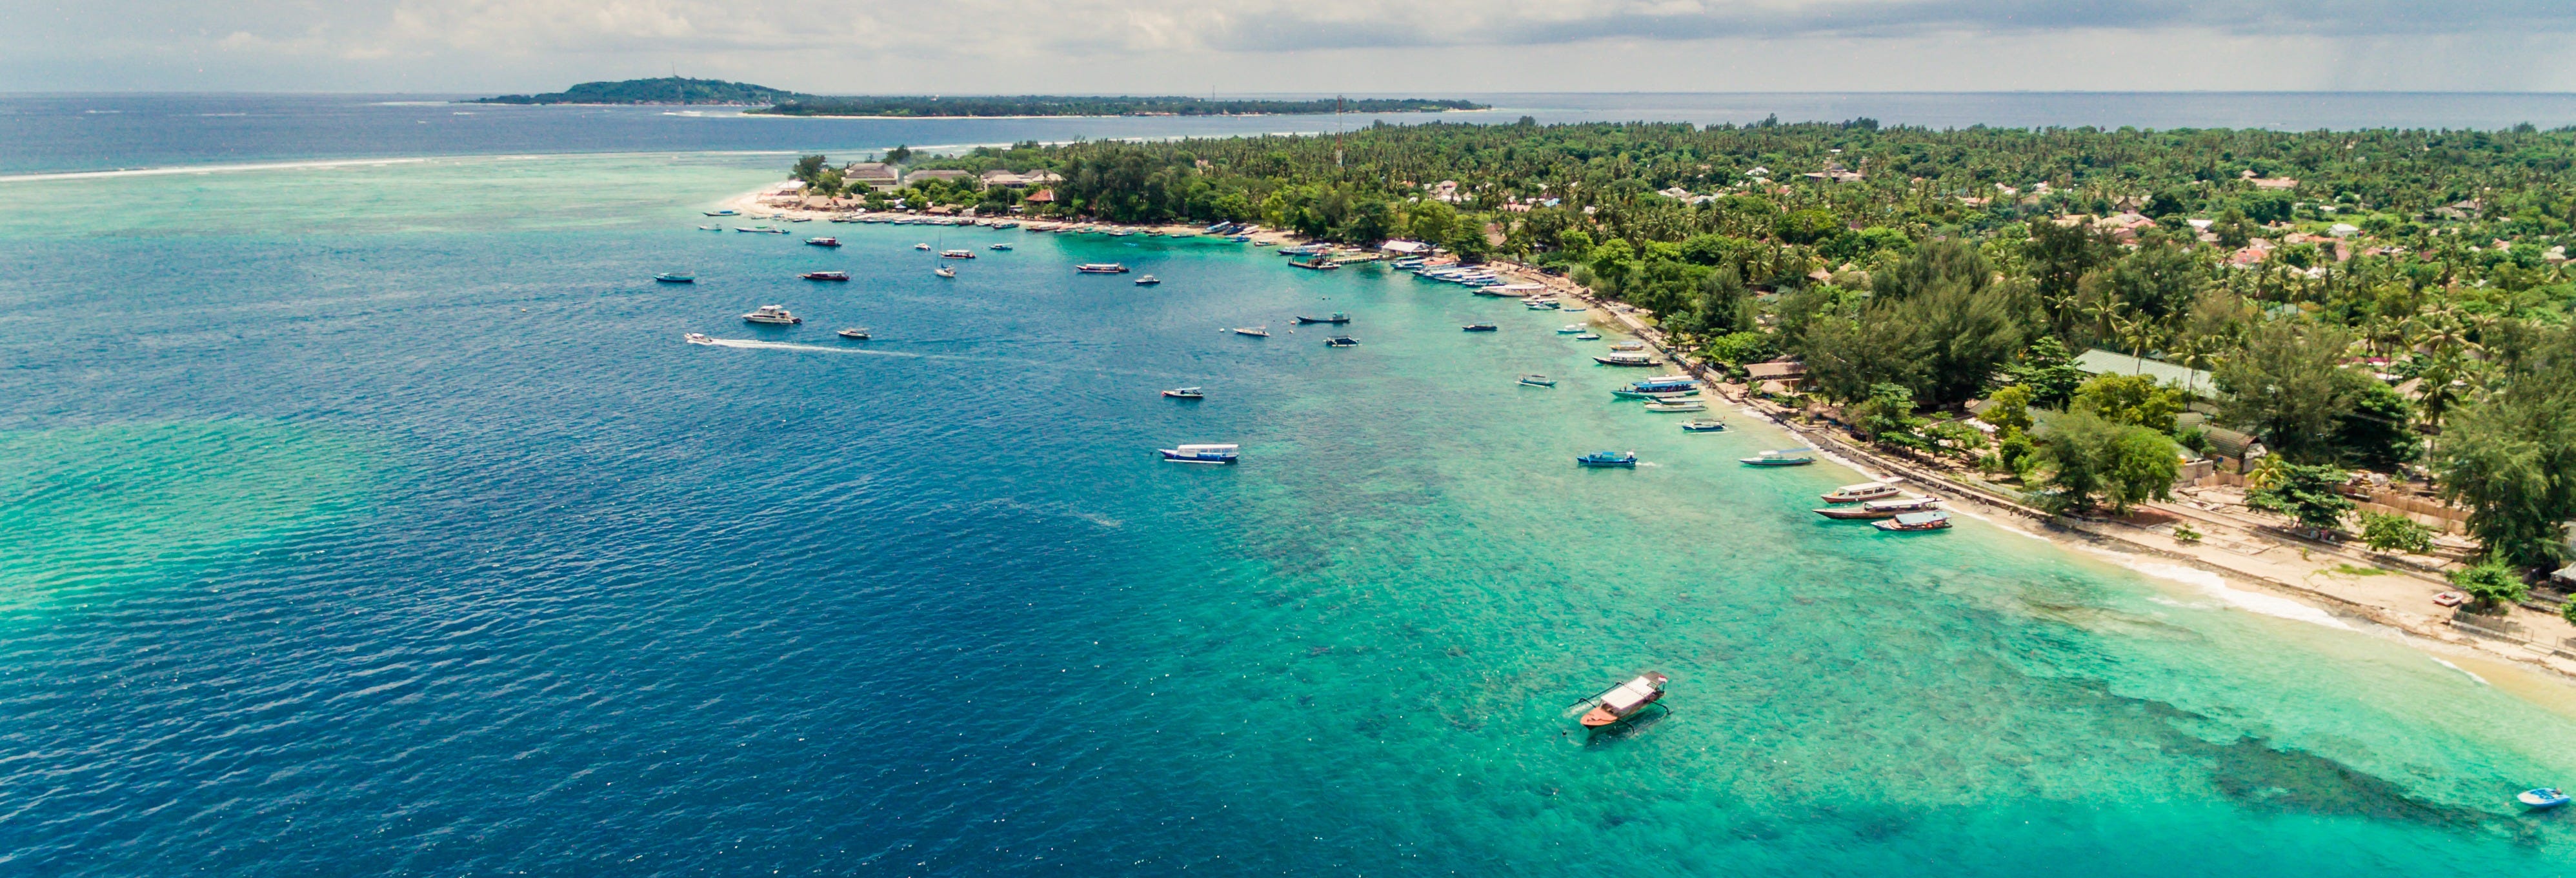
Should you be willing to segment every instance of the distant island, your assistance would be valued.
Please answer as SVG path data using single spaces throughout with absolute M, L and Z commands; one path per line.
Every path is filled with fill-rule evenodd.
M 762 114 L 816 116 L 943 117 L 1172 115 L 1179 116 L 1318 114 L 1338 111 L 1360 113 L 1438 112 L 1489 109 L 1486 105 L 1455 99 L 1382 98 L 1298 100 L 1223 99 L 1168 96 L 1041 96 L 955 96 L 801 97 L 782 99 L 768 109 L 753 111 Z
M 696 105 L 737 105 L 762 107 L 747 112 L 766 115 L 890 117 L 1112 116 L 1155 115 L 1186 116 L 1316 114 L 1338 111 L 1360 113 L 1438 112 L 1489 109 L 1486 105 L 1455 99 L 1378 98 L 1301 100 L 1219 99 L 1169 96 L 817 96 L 751 84 L 718 80 L 667 77 L 610 82 L 587 82 L 556 93 L 487 97 L 472 103 L 532 105 L 563 104 Z
M 569 104 L 769 105 L 810 96 L 763 86 L 719 80 L 666 77 L 611 82 L 607 81 L 581 83 L 561 92 L 530 95 L 507 95 L 478 99 L 472 103 L 530 105 Z

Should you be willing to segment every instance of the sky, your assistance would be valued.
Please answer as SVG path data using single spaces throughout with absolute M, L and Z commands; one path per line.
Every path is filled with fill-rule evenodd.
M 0 0 L 0 91 L 208 91 L 498 93 L 553 91 L 579 81 L 685 74 L 830 94 L 1150 93 L 1169 94 L 1324 92 L 1416 94 L 1533 91 L 2576 91 L 2576 2 L 2336 0 L 1570 0 L 1519 2 L 1444 0 L 310 0 Z

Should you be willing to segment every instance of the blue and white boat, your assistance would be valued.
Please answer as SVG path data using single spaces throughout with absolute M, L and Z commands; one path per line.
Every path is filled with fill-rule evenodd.
M 734 209 L 721 209 L 719 210 L 702 212 L 707 216 L 714 217 L 739 216 L 740 212 Z
M 1686 376 L 1669 375 L 1650 378 L 1634 382 L 1625 388 L 1613 391 L 1613 397 L 1623 399 L 1661 399 L 1699 395 L 1701 391 L 1697 381 Z
M 1895 532 L 1909 532 L 1945 529 L 1953 526 L 1949 517 L 1945 512 L 1935 511 L 1903 513 L 1890 518 L 1872 522 L 1873 526 L 1882 531 Z
M 1639 460 L 1633 452 L 1597 451 L 1575 458 L 1579 465 L 1586 467 L 1617 468 L 1634 468 Z
M 1707 432 L 1721 432 L 1727 429 L 1727 425 L 1723 420 L 1713 419 L 1695 419 L 1681 425 L 1682 431 L 1690 433 Z
M 2520 803 L 2535 810 L 2544 810 L 2554 808 L 2568 804 L 2573 797 L 2557 788 L 2537 788 L 2519 793 L 2516 798 Z
M 1568 324 L 1560 327 L 1556 332 L 1559 334 L 1576 334 L 1584 332 L 1587 327 L 1583 324 Z
M 693 274 L 673 272 L 656 274 L 654 280 L 663 283 L 694 283 L 695 279 Z
M 1166 462 L 1204 464 L 1233 464 L 1238 462 L 1238 444 L 1183 444 L 1171 449 L 1157 449 Z
M 1532 386 L 1554 388 L 1558 381 L 1543 374 L 1533 374 L 1519 375 L 1517 383 L 1524 386 Z

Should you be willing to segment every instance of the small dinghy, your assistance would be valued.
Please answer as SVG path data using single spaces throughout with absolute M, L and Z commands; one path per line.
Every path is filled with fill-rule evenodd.
M 2556 788 L 2537 788 L 2519 793 L 2516 798 L 2520 803 L 2535 810 L 2551 809 L 2568 804 L 2571 800 L 2571 796 Z
M 1651 705 L 1656 705 L 1664 695 L 1668 677 L 1658 672 L 1647 672 L 1635 678 L 1607 689 L 1570 707 L 1566 712 L 1573 715 L 1579 712 L 1581 725 L 1588 729 L 1598 729 L 1620 724 L 1638 716 Z
M 1524 386 L 1532 386 L 1554 388 L 1558 381 L 1543 374 L 1525 374 L 1518 377 L 1517 383 Z
M 957 273 L 953 268 L 942 266 L 934 269 L 934 275 L 943 278 L 953 278 L 957 277 Z
M 1694 433 L 1701 432 L 1719 432 L 1727 429 L 1727 424 L 1723 420 L 1707 419 L 1695 419 L 1681 425 L 1682 431 Z
M 1579 465 L 1586 467 L 1625 468 L 1634 468 L 1639 460 L 1633 452 L 1597 451 L 1576 458 Z
M 1583 324 L 1568 324 L 1555 331 L 1559 334 L 1576 334 L 1585 332 L 1587 327 Z
M 1194 386 L 1180 388 L 1168 389 L 1161 391 L 1161 396 L 1169 398 L 1194 400 L 1203 399 L 1204 395 L 1202 388 Z
M 1480 323 L 1464 325 L 1461 330 L 1468 332 L 1495 332 L 1499 330 L 1495 324 Z
M 694 275 L 685 273 L 660 273 L 655 276 L 655 281 L 663 283 L 694 283 Z
M 1231 330 L 1236 335 L 1267 338 L 1271 336 L 1264 325 L 1260 327 L 1238 327 Z
M 836 334 L 842 338 L 854 340 L 867 340 L 871 338 L 870 329 L 863 327 L 854 327 L 837 330 Z

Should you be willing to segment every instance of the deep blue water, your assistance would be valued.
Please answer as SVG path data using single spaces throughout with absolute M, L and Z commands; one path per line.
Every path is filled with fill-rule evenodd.
M 1467 95 L 1496 109 L 1481 113 L 1223 118 L 958 119 L 950 120 L 798 119 L 748 117 L 724 108 L 601 107 L 525 107 L 448 104 L 453 95 L 0 94 L 0 174 L 104 170 L 174 165 L 401 156 L 644 151 L 874 151 L 900 144 L 950 146 L 1020 141 L 1315 132 L 1385 120 L 1398 123 L 1428 121 L 1508 122 L 1526 114 L 1543 122 L 1644 120 L 1744 124 L 1775 115 L 1784 121 L 1841 121 L 1868 116 L 1884 123 L 1949 128 L 1974 126 L 2243 127 L 2297 130 L 2370 127 L 2503 128 L 2527 121 L 2547 128 L 2576 124 L 2576 94 L 2313 93 L 1891 93 L 1702 93 L 1570 94 L 1512 93 Z

